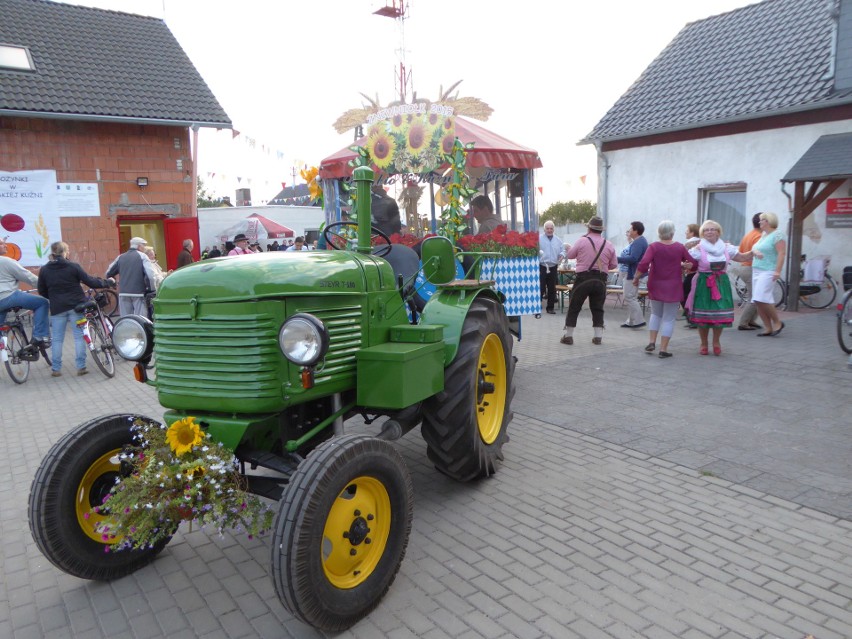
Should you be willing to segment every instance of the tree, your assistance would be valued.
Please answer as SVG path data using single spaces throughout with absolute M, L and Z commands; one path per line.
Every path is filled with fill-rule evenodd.
M 578 201 L 573 201 L 566 202 L 559 201 L 552 204 L 539 216 L 542 221 L 551 220 L 557 225 L 560 226 L 570 223 L 584 223 L 597 213 L 595 204 L 588 200 Z
M 197 204 L 197 208 L 207 208 L 220 207 L 224 204 L 222 198 L 214 198 L 212 194 L 207 191 L 204 185 L 203 180 L 199 177 L 197 180 L 197 190 L 196 194 Z

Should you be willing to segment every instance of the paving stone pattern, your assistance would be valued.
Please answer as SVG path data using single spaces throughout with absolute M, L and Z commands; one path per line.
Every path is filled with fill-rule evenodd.
M 563 315 L 524 320 L 524 339 L 516 346 L 518 391 L 505 462 L 495 478 L 461 485 L 438 474 L 429 463 L 417 430 L 397 442 L 413 476 L 416 502 L 409 550 L 393 587 L 374 613 L 339 637 L 506 638 L 712 638 L 847 639 L 852 636 L 852 527 L 849 414 L 851 373 L 834 339 L 831 312 L 784 316 L 788 326 L 779 338 L 759 340 L 750 332 L 724 331 L 722 357 L 697 355 L 697 335 L 678 324 L 669 361 L 643 354 L 647 333 L 618 328 L 625 312 L 608 307 L 603 346 L 592 346 L 589 314 L 581 315 L 573 348 L 558 344 Z M 26 499 L 35 470 L 52 443 L 73 426 L 96 415 L 131 411 L 157 416 L 160 411 L 152 388 L 133 382 L 129 363 L 119 363 L 116 379 L 108 380 L 94 368 L 89 376 L 53 378 L 40 361 L 24 386 L 14 386 L 0 369 L 0 467 L 7 469 L 0 490 L 0 638 L 283 638 L 323 636 L 290 616 L 278 602 L 269 574 L 270 540 L 191 529 L 185 524 L 154 564 L 111 584 L 82 581 L 56 570 L 36 549 L 27 526 Z M 74 362 L 68 342 L 65 362 Z

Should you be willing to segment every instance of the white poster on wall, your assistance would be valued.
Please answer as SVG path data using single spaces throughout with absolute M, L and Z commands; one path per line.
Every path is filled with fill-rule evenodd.
M 60 217 L 69 217 L 100 216 L 100 209 L 98 187 L 97 183 L 56 183 L 56 201 L 57 211 Z
M 0 171 L 0 232 L 6 239 L 8 251 L 7 256 L 17 260 L 24 266 L 38 267 L 46 263 L 50 244 L 61 239 L 61 229 L 56 204 L 56 172 L 52 170 L 34 170 L 30 171 L 8 172 Z

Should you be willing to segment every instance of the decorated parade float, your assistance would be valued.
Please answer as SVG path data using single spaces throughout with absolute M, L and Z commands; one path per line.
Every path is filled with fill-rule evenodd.
M 360 166 L 372 166 L 377 188 L 398 190 L 406 221 L 404 233 L 391 236 L 392 241 L 416 247 L 423 238 L 436 234 L 448 238 L 464 253 L 482 253 L 479 257 L 459 255 L 459 277 L 479 277 L 495 281 L 495 288 L 505 295 L 506 313 L 511 316 L 540 315 L 537 220 L 534 211 L 534 169 L 543 166 L 537 152 L 510 141 L 459 115 L 486 119 L 493 110 L 477 98 L 458 96 L 456 83 L 435 102 L 420 99 L 411 103 L 397 102 L 385 107 L 370 99 L 362 108 L 346 111 L 334 125 L 339 132 L 354 130 L 357 138 L 353 144 L 324 159 L 315 175 L 315 183 L 321 185 L 327 222 L 331 223 L 346 218 L 351 171 Z M 473 234 L 473 221 L 468 212 L 469 201 L 478 194 L 489 196 L 498 212 L 508 208 L 506 224 L 485 237 Z M 433 289 L 421 279 L 417 282 L 419 298 L 428 299 Z M 428 192 L 429 216 L 420 216 L 418 204 Z
M 153 303 L 155 322 L 134 314 L 120 318 L 112 332 L 115 351 L 134 364 L 134 378 L 153 387 L 164 410 L 161 419 L 129 412 L 91 418 L 58 438 L 36 471 L 29 498 L 29 527 L 38 548 L 55 567 L 81 579 L 110 580 L 123 578 L 155 560 L 188 521 L 219 533 L 226 529 L 269 535 L 270 574 L 280 601 L 297 619 L 330 633 L 348 629 L 378 606 L 400 570 L 409 539 L 414 509 L 412 480 L 400 451 L 391 442 L 418 427 L 435 470 L 461 483 L 486 478 L 499 471 L 511 421 L 515 363 L 512 332 L 519 336 L 520 314 L 540 312 L 532 169 L 542 165 L 537 155 L 455 116 L 468 110 L 481 114 L 487 106 L 442 92 L 441 101 L 372 105 L 340 126 L 367 127 L 355 144 L 304 174 L 314 200 L 323 200 L 328 217 L 322 238 L 328 250 L 271 252 L 205 260 L 177 270 L 164 280 Z M 381 224 L 389 221 L 384 185 L 404 179 L 403 197 L 416 199 L 428 189 L 432 213 L 423 226 L 414 205 L 406 233 L 388 234 Z M 466 205 L 478 191 L 492 196 L 498 211 L 503 197 L 510 199 L 510 223 L 489 234 L 470 236 Z M 525 299 L 522 287 L 534 287 L 533 299 Z M 521 201 L 522 225 L 516 218 L 516 201 Z

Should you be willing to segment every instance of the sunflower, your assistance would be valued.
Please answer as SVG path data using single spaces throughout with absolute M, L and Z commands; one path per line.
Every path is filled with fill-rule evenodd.
M 195 422 L 194 416 L 190 416 L 181 419 L 173 423 L 168 429 L 166 435 L 166 441 L 178 457 L 190 451 L 195 446 L 200 444 L 203 440 L 204 436 L 200 428 Z
M 385 133 L 381 133 L 373 137 L 368 139 L 366 146 L 369 153 L 376 167 L 380 169 L 384 169 L 392 164 L 396 148 L 396 143 L 392 136 Z
M 420 117 L 412 122 L 407 132 L 406 141 L 406 147 L 412 156 L 416 156 L 420 154 L 428 144 L 431 138 L 432 131 Z
M 444 154 L 448 154 L 452 153 L 455 141 L 455 137 L 454 133 L 450 133 L 444 135 L 441 140 L 441 150 Z
M 400 132 L 404 127 L 407 121 L 405 115 L 401 114 L 395 114 L 390 120 L 390 128 L 392 132 Z

